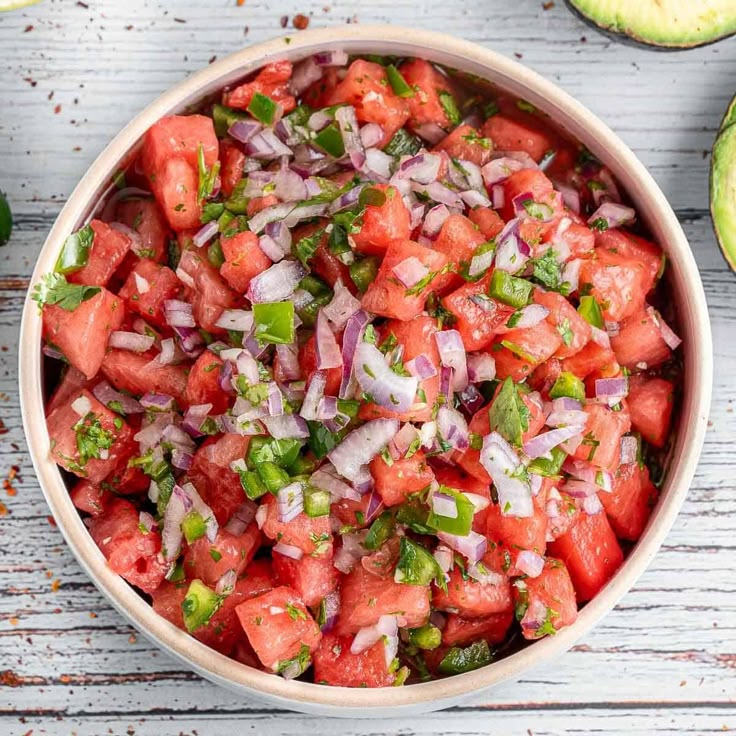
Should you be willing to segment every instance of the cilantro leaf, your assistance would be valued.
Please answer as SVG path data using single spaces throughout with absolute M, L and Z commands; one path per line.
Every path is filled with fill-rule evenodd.
M 82 302 L 90 299 L 101 291 L 101 287 L 73 284 L 69 284 L 64 275 L 57 273 L 44 274 L 41 282 L 34 287 L 32 297 L 41 308 L 45 305 L 57 305 L 67 311 L 74 311 Z
M 522 399 L 517 387 L 509 376 L 503 383 L 489 410 L 490 430 L 499 432 L 509 443 L 518 447 L 522 446 L 522 436 L 529 426 L 529 411 Z

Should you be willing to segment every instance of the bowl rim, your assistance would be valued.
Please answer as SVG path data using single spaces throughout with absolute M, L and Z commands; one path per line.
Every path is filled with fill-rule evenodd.
M 361 53 L 380 47 L 398 54 L 457 59 L 457 67 L 475 73 L 537 106 L 608 164 L 646 219 L 657 241 L 665 244 L 673 280 L 683 299 L 680 324 L 685 340 L 685 387 L 679 431 L 661 500 L 643 535 L 610 583 L 582 609 L 575 624 L 488 666 L 450 678 L 398 688 L 371 689 L 326 687 L 298 681 L 290 681 L 250 668 L 207 647 L 151 611 L 151 607 L 107 565 L 75 509 L 55 463 L 50 459 L 42 389 L 41 349 L 19 350 L 19 379 L 21 414 L 31 457 L 41 487 L 58 526 L 80 564 L 112 605 L 140 632 L 187 667 L 210 680 L 240 694 L 256 696 L 278 706 L 307 713 L 349 717 L 377 717 L 424 712 L 449 706 L 565 652 L 617 603 L 641 575 L 661 545 L 679 511 L 694 474 L 705 435 L 712 388 L 712 342 L 706 300 L 696 263 L 676 216 L 655 181 L 631 150 L 595 115 L 553 83 L 515 61 L 476 44 L 441 33 L 389 25 L 349 25 L 307 31 L 253 45 L 229 55 L 184 80 L 153 101 L 119 132 L 87 170 L 58 216 L 39 255 L 31 281 L 33 286 L 44 272 L 51 270 L 66 235 L 82 222 L 121 161 L 151 124 L 166 114 L 180 111 L 209 91 L 221 87 L 276 58 L 300 58 L 327 48 L 341 47 Z M 40 347 L 42 335 L 40 314 L 28 291 L 24 304 L 19 345 Z

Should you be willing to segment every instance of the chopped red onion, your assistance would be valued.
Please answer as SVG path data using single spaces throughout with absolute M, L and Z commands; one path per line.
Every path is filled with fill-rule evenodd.
M 262 160 L 272 160 L 284 156 L 290 157 L 294 154 L 291 149 L 281 142 L 274 132 L 270 128 L 265 128 L 250 138 L 246 144 L 246 152 L 254 158 Z
M 184 451 L 177 448 L 172 449 L 171 464 L 176 468 L 187 471 L 191 468 L 193 461 L 193 454 Z
M 454 553 L 450 548 L 441 544 L 435 548 L 433 555 L 443 573 L 447 574 L 452 569 L 454 562 Z
M 591 465 L 583 461 L 568 457 L 562 467 L 564 471 L 576 479 L 581 480 L 596 486 L 601 490 L 608 492 L 613 491 L 613 477 L 610 472 Z
M 367 123 L 361 127 L 360 132 L 361 141 L 366 149 L 372 149 L 380 143 L 383 139 L 384 133 L 382 127 L 375 123 Z
M 584 261 L 581 259 L 574 259 L 567 262 L 564 267 L 562 273 L 563 282 L 569 284 L 571 294 L 579 289 L 579 281 L 580 271 Z
M 587 424 L 588 414 L 584 411 L 576 409 L 553 409 L 546 419 L 547 426 L 558 428 L 558 427 L 577 426 L 579 431 Z
M 327 455 L 339 474 L 355 483 L 364 483 L 371 478 L 366 469 L 367 464 L 382 450 L 383 450 L 399 429 L 399 421 L 392 419 L 375 419 L 350 432 L 344 440 Z
M 495 252 L 494 250 L 488 250 L 479 255 L 474 255 L 471 259 L 467 274 L 471 277 L 479 276 L 486 271 L 492 264 L 494 258 Z
M 322 633 L 328 633 L 334 628 L 340 608 L 340 594 L 336 591 L 332 591 L 325 596 L 323 600 L 324 604 L 324 616 L 325 620 L 321 627 Z
M 150 283 L 147 279 L 143 277 L 138 273 L 134 271 L 133 273 L 136 286 L 136 290 L 137 290 L 139 294 L 144 295 L 150 291 Z
M 281 168 L 276 174 L 273 181 L 274 187 L 273 194 L 279 199 L 285 202 L 292 202 L 306 199 L 307 195 L 306 185 L 301 176 L 288 168 Z
M 473 383 L 469 383 L 465 389 L 457 395 L 461 405 L 469 416 L 473 416 L 482 407 L 485 402 L 485 399 L 478 389 Z
M 354 488 L 336 475 L 332 464 L 327 464 L 313 473 L 309 481 L 310 485 L 329 492 L 334 500 L 345 499 L 356 501 L 360 501 L 362 497 Z
M 519 328 L 521 329 L 534 327 L 543 321 L 550 313 L 549 309 L 539 304 L 531 304 L 524 307 L 515 314 L 514 324 L 513 329 Z
M 405 367 L 410 374 L 422 380 L 430 378 L 437 375 L 437 369 L 426 353 L 421 353 L 413 359 L 406 362 Z
M 636 437 L 627 435 L 621 438 L 620 449 L 620 464 L 630 464 L 636 462 L 639 450 L 639 445 Z
M 430 499 L 431 506 L 434 513 L 440 516 L 454 519 L 458 517 L 458 513 L 457 502 L 454 496 L 436 490 L 431 494 Z
M 470 531 L 468 535 L 464 536 L 460 536 L 438 531 L 437 537 L 446 545 L 466 558 L 469 564 L 474 565 L 478 563 L 486 553 L 488 544 L 486 537 L 474 531 Z
M 509 444 L 499 433 L 494 431 L 483 438 L 483 444 L 480 455 L 480 461 L 496 486 L 501 511 L 504 516 L 527 517 L 534 515 L 531 490 L 529 483 L 518 477 L 513 477 L 521 464 L 517 454 Z
M 430 269 L 415 256 L 411 256 L 403 260 L 393 267 L 392 272 L 401 283 L 407 288 L 413 287 L 426 277 Z
M 503 185 L 498 184 L 493 186 L 491 190 L 492 204 L 493 208 L 497 210 L 501 210 L 505 205 L 505 190 Z
M 427 153 L 420 153 L 402 162 L 399 168 L 400 176 L 408 178 L 420 184 L 429 184 L 436 181 L 438 177 L 441 165 L 441 159 L 438 155 Z
M 249 219 L 248 226 L 251 231 L 257 234 L 263 231 L 266 226 L 272 222 L 283 221 L 295 208 L 293 203 L 280 203 L 264 209 Z
M 318 408 L 320 401 L 324 395 L 327 379 L 325 371 L 316 370 L 312 376 L 300 412 L 300 416 L 308 420 L 316 420 Z
M 301 369 L 299 364 L 298 349 L 295 344 L 278 344 L 276 347 L 276 353 L 278 357 L 280 373 L 283 379 L 288 381 L 293 380 L 297 380 L 301 378 Z
M 303 490 L 301 482 L 293 482 L 283 487 L 277 492 L 278 506 L 278 518 L 281 523 L 289 523 L 303 512 Z
M 467 356 L 460 332 L 454 329 L 436 331 L 435 339 L 439 352 L 442 365 L 453 369 L 452 391 L 461 391 L 465 389 L 468 383 Z
M 514 274 L 523 270 L 530 256 L 529 246 L 519 236 L 519 221 L 515 219 L 508 222 L 502 232 L 497 239 L 497 248 L 495 254 L 495 268 Z
M 286 299 L 293 294 L 299 283 L 308 272 L 299 261 L 282 261 L 273 265 L 253 278 L 250 283 L 246 296 L 252 303 L 278 302 Z
M 588 496 L 597 494 L 599 487 L 593 483 L 587 481 L 575 479 L 569 479 L 559 488 L 573 498 L 584 498 Z
M 321 79 L 323 75 L 323 70 L 314 57 L 309 57 L 294 66 L 293 72 L 289 84 L 289 91 L 296 97 L 300 96 L 314 83 Z
M 345 152 L 348 156 L 352 165 L 356 169 L 361 169 L 366 160 L 366 153 L 361 139 L 359 125 L 356 115 L 355 108 L 349 105 L 338 107 L 334 114 L 337 123 L 343 140 Z
M 629 225 L 634 223 L 636 219 L 636 213 L 634 209 L 617 203 L 608 201 L 601 204 L 598 208 L 588 219 L 588 224 L 591 225 L 598 220 L 604 220 L 609 229 L 617 228 L 624 225 Z
M 407 422 L 401 428 L 394 438 L 393 444 L 397 452 L 398 457 L 403 457 L 407 452 L 410 447 L 419 437 L 418 430 L 411 424 Z
M 217 221 L 214 220 L 202 226 L 192 238 L 192 242 L 196 247 L 200 248 L 210 241 L 219 231 L 219 225 Z
M 629 389 L 629 384 L 627 376 L 619 376 L 621 377 L 598 379 L 595 380 L 595 393 L 597 398 L 604 400 L 610 406 L 615 406 L 624 398 L 628 395 Z
M 605 349 L 610 349 L 611 345 L 610 343 L 610 339 L 606 331 L 600 329 L 596 327 L 591 325 L 591 340 L 601 347 Z
M 218 595 L 223 596 L 230 595 L 233 591 L 237 582 L 237 573 L 233 568 L 225 572 L 218 580 L 215 587 L 215 591 Z
M 341 279 L 338 279 L 334 288 L 334 295 L 329 304 L 322 308 L 321 312 L 334 324 L 337 329 L 342 329 L 345 325 L 351 316 L 355 314 L 360 308 L 360 301 L 353 296 L 347 287 L 343 284 Z M 342 366 L 342 358 L 340 364 Z
M 304 439 L 309 437 L 309 431 L 303 417 L 292 414 L 284 414 L 277 416 L 263 417 L 262 420 L 270 435 L 276 439 Z
M 284 409 L 283 396 L 276 382 L 270 381 L 268 384 L 268 396 L 267 401 L 268 415 L 271 417 L 278 417 L 284 415 Z
M 297 561 L 303 557 L 303 552 L 299 547 L 281 542 L 278 542 L 272 549 L 272 551 Z
M 650 306 L 646 308 L 648 313 L 659 330 L 663 340 L 671 350 L 675 350 L 681 345 L 682 341 L 674 332 L 664 320 L 659 312 Z
M 193 504 L 191 498 L 179 485 L 175 485 L 165 508 L 162 533 L 162 546 L 161 553 L 166 561 L 175 561 L 179 554 L 183 535 L 181 525 L 187 514 L 192 510 Z
M 501 156 L 490 161 L 483 166 L 481 170 L 484 183 L 489 189 L 495 185 L 505 181 L 511 174 L 524 168 L 524 165 L 519 161 L 509 157 Z
M 544 567 L 544 559 L 538 554 L 532 551 L 522 550 L 518 555 L 515 564 L 516 568 L 522 573 L 530 578 L 535 578 L 542 574 Z
M 457 450 L 463 451 L 469 448 L 469 434 L 467 422 L 460 412 L 447 405 L 442 405 L 439 409 L 437 415 L 437 420 L 438 434 L 446 444 Z
M 475 383 L 494 380 L 496 375 L 495 359 L 489 353 L 469 353 L 467 356 L 467 364 L 469 380 Z
M 564 442 L 578 435 L 583 429 L 583 425 L 570 425 L 563 427 L 557 428 L 547 432 L 540 434 L 529 440 L 523 445 L 524 453 L 530 458 L 534 459 L 548 455 L 552 449 Z
M 339 393 L 339 397 L 345 399 L 349 398 L 352 392 L 353 378 L 353 368 L 355 351 L 362 340 L 363 333 L 366 326 L 372 319 L 368 313 L 361 309 L 359 310 L 348 319 L 343 336 L 342 354 L 343 364 L 341 383 Z
M 394 160 L 392 157 L 377 148 L 368 148 L 365 152 L 365 161 L 361 169 L 364 174 L 373 181 L 377 181 L 383 183 L 387 182 L 391 176 L 391 170 Z
M 92 390 L 93 394 L 98 401 L 109 408 L 111 403 L 116 402 L 119 406 L 121 412 L 125 415 L 144 412 L 143 406 L 134 398 L 126 394 L 116 391 L 108 382 L 103 380 L 96 385 Z
M 395 412 L 400 413 L 408 411 L 415 400 L 418 387 L 418 379 L 412 376 L 403 376 L 396 373 L 387 365 L 383 354 L 372 344 L 365 342 L 361 342 L 355 351 L 354 363 L 355 375 L 364 393 L 370 394 L 376 404 Z
M 254 120 L 249 119 L 247 120 L 237 120 L 228 130 L 228 135 L 243 144 L 247 144 L 253 136 L 260 132 L 263 128 L 262 124 Z
M 342 357 L 340 348 L 329 325 L 327 316 L 324 314 L 324 310 L 320 309 L 317 316 L 315 330 L 315 346 L 317 363 L 316 367 L 320 370 L 338 368 L 342 366 Z
M 324 215 L 326 213 L 328 205 L 323 203 L 318 204 L 306 205 L 295 207 L 284 219 L 284 224 L 288 227 L 293 227 L 303 220 L 307 220 Z
M 152 515 L 148 512 L 144 511 L 140 511 L 139 516 L 139 525 L 144 529 L 149 532 L 157 530 L 158 526 L 157 522 Z
M 359 630 L 351 643 L 350 652 L 355 655 L 360 654 L 373 646 L 384 637 L 391 639 L 397 637 L 398 630 L 397 615 L 384 615 L 379 618 L 377 623 L 371 626 L 364 627 Z
M 182 428 L 192 436 L 197 437 L 202 436 L 201 427 L 214 406 L 210 403 L 189 406 L 182 420 Z
M 438 204 L 433 207 L 427 212 L 422 229 L 422 234 L 431 239 L 435 239 L 440 232 L 445 222 L 451 214 L 445 204 Z
M 414 128 L 414 132 L 421 138 L 428 143 L 432 145 L 436 145 L 445 138 L 447 134 L 444 129 L 435 123 L 425 123 Z
M 282 220 L 278 220 L 270 222 L 265 225 L 265 235 L 269 237 L 279 248 L 284 256 L 289 254 L 291 250 L 292 240 L 291 232 Z
M 354 187 L 337 198 L 328 206 L 328 214 L 334 214 L 346 208 L 351 207 L 357 203 L 360 195 L 365 185 L 363 184 Z
M 254 320 L 252 311 L 238 309 L 224 309 L 214 325 L 223 329 L 244 332 L 249 332 L 253 327 Z
M 497 586 L 503 584 L 506 577 L 502 574 L 489 569 L 481 562 L 479 563 L 469 565 L 466 570 L 468 576 L 483 585 L 490 585 Z
M 458 194 L 440 182 L 434 181 L 429 184 L 425 185 L 417 183 L 412 183 L 412 190 L 425 193 L 432 200 L 436 202 L 445 204 L 449 206 L 460 210 L 464 209 L 464 205 Z
M 171 299 L 164 301 L 164 313 L 167 324 L 172 327 L 196 327 L 192 310 L 192 305 L 184 301 Z
M 81 395 L 71 403 L 71 407 L 77 415 L 81 417 L 85 417 L 91 410 L 92 406 L 91 402 L 87 396 Z
M 601 512 L 604 508 L 597 494 L 593 494 L 584 498 L 582 503 L 582 507 L 585 513 L 592 516 Z
M 492 203 L 490 199 L 487 196 L 476 190 L 470 189 L 471 190 L 462 191 L 458 194 L 462 200 L 469 208 L 482 207 L 490 207 Z
M 135 352 L 142 353 L 151 348 L 154 343 L 154 337 L 139 334 L 135 332 L 117 331 L 110 332 L 108 343 L 109 347 Z
M 256 504 L 250 500 L 246 500 L 238 506 L 232 516 L 228 521 L 224 528 L 225 531 L 235 536 L 239 536 L 244 533 L 249 524 L 254 520 L 257 508 Z
M 320 401 L 317 412 L 317 417 L 319 421 L 333 419 L 337 416 L 338 410 L 338 399 L 333 396 L 325 396 Z
M 156 411 L 171 411 L 174 406 L 174 400 L 172 396 L 165 394 L 149 392 L 143 395 L 140 400 L 140 405 L 148 409 L 152 409 Z
M 580 214 L 581 208 L 581 200 L 579 191 L 573 187 L 563 184 L 555 183 L 555 187 L 561 194 L 564 205 L 572 212 L 576 214 Z

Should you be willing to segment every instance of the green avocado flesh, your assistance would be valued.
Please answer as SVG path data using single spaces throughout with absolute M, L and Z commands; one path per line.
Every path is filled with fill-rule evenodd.
M 721 130 L 716 140 L 712 154 L 710 184 L 710 198 L 711 212 L 714 228 L 719 245 L 732 270 L 736 270 L 736 124 L 732 123 Z
M 640 43 L 667 48 L 689 48 L 713 42 L 736 32 L 736 0 L 568 0 L 568 4 L 586 19 L 602 29 L 614 33 L 623 34 Z

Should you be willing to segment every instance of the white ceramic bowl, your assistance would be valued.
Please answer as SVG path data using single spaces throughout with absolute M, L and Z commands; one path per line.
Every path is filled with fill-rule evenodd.
M 519 64 L 477 45 L 442 34 L 398 27 L 349 25 L 344 27 L 303 32 L 244 49 L 210 65 L 160 97 L 126 126 L 97 159 L 72 194 L 53 227 L 39 256 L 31 283 L 52 269 L 66 236 L 80 226 L 104 192 L 112 176 L 149 126 L 164 115 L 185 111 L 191 105 L 277 58 L 299 59 L 320 51 L 341 47 L 349 52 L 417 56 L 481 76 L 506 92 L 525 99 L 544 112 L 608 166 L 634 202 L 637 211 L 668 256 L 668 280 L 678 312 L 678 327 L 683 340 L 684 394 L 674 446 L 661 498 L 641 539 L 610 583 L 581 611 L 576 624 L 480 670 L 433 682 L 378 690 L 337 688 L 284 679 L 255 670 L 215 652 L 154 613 L 125 581 L 110 570 L 72 504 L 58 468 L 50 458 L 42 389 L 41 321 L 36 305 L 28 298 L 23 313 L 19 374 L 22 416 L 32 459 L 42 488 L 59 528 L 82 566 L 105 596 L 138 630 L 187 667 L 238 694 L 253 695 L 280 707 L 316 714 L 355 717 L 401 716 L 447 707 L 565 652 L 617 603 L 640 576 L 661 545 L 680 508 L 694 474 L 705 433 L 712 385 L 712 345 L 708 312 L 699 273 L 685 237 L 674 214 L 656 183 L 630 150 L 601 121 L 555 85 Z

